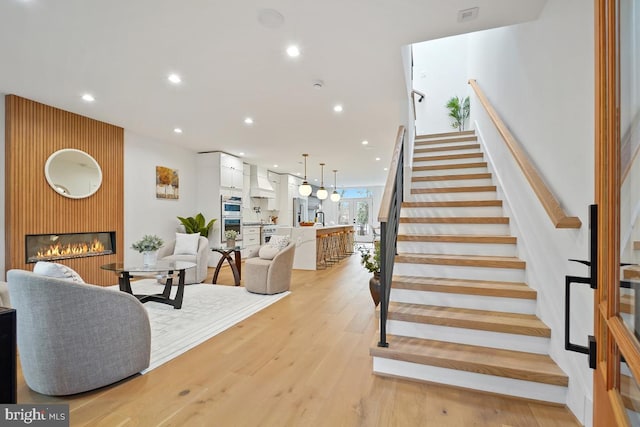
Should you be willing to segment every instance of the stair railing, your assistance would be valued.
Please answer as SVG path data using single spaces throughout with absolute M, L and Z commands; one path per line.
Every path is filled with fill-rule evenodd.
M 396 246 L 401 207 L 403 195 L 404 144 L 405 128 L 400 125 L 397 135 L 391 165 L 389 170 L 378 216 L 381 227 L 380 238 L 380 340 L 377 346 L 388 347 L 386 336 L 386 327 L 391 286 L 395 256 L 397 252 Z
M 474 79 L 470 79 L 469 83 L 497 129 L 529 183 L 556 228 L 581 228 L 581 220 L 577 217 L 570 217 L 565 213 L 558 200 L 545 183 L 537 169 L 530 161 L 525 151 L 502 120 Z

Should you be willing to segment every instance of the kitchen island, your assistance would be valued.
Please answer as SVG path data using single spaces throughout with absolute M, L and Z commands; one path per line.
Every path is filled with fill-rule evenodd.
M 304 270 L 317 270 L 318 243 L 318 239 L 335 232 L 345 231 L 346 232 L 353 231 L 353 225 L 321 226 L 292 227 L 277 227 L 276 235 L 287 235 L 296 245 L 293 268 Z

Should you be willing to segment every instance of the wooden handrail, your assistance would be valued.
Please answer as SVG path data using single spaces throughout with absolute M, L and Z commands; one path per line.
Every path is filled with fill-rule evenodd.
M 521 145 L 515 138 L 490 103 L 487 98 L 474 79 L 470 79 L 468 83 L 472 86 L 479 100 L 484 107 L 515 159 L 547 213 L 556 228 L 580 228 L 582 224 L 578 217 L 570 217 L 565 213 L 557 199 L 545 183 L 534 165 L 530 162 L 528 157 Z
M 401 125 L 398 129 L 396 140 L 391 163 L 388 174 L 379 210 L 378 219 L 379 222 L 387 222 L 393 195 L 394 183 L 399 162 L 399 156 L 402 148 L 405 130 L 405 127 Z

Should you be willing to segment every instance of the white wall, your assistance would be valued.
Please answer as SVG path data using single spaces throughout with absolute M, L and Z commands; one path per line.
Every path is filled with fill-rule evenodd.
M 464 98 L 470 94 L 470 89 L 467 83 L 469 77 L 467 68 L 468 54 L 468 34 L 420 43 L 413 45 L 413 87 L 426 95 L 421 103 L 416 102 L 417 119 L 416 124 L 416 135 L 457 131 L 457 128 L 452 128 L 446 105 L 447 101 L 454 96 Z M 465 124 L 465 130 L 470 128 L 472 123 L 469 119 Z
M 594 201 L 594 33 L 593 7 L 584 7 L 582 0 L 549 0 L 538 21 L 468 35 L 468 76 L 476 80 L 514 135 L 521 143 L 569 215 L 579 216 L 584 224 L 580 230 L 559 230 L 554 227 L 481 106 L 472 94 L 472 113 L 478 133 L 489 154 L 494 173 L 504 191 L 518 243 L 519 256 L 527 261 L 527 283 L 538 291 L 538 315 L 552 330 L 551 356 L 570 377 L 567 405 L 584 425 L 591 425 L 592 373 L 588 367 L 586 355 L 564 351 L 564 277 L 568 274 L 587 275 L 587 268 L 568 263 L 568 258 L 588 259 L 588 205 Z M 593 292 L 587 288 L 576 293 L 572 300 L 572 341 L 586 345 L 587 334 L 592 333 L 593 317 Z
M 0 93 L 0 165 L 2 165 L 2 171 L 0 174 L 0 194 L 3 194 L 0 198 L 0 276 L 0 280 L 5 280 L 5 199 L 4 195 L 6 194 L 5 187 L 5 175 L 4 171 L 6 170 L 5 159 L 5 109 L 4 94 Z
M 196 216 L 196 188 L 197 154 L 173 145 L 169 145 L 125 130 L 124 147 L 124 180 L 125 184 L 124 197 L 124 231 L 125 261 L 132 262 L 141 260 L 142 255 L 130 248 L 132 244 L 146 234 L 156 234 L 166 241 L 174 238 L 179 224 L 176 216 Z M 179 170 L 179 199 L 157 199 L 155 192 L 155 166 L 164 166 Z
M 489 160 L 491 171 L 498 182 L 500 195 L 506 202 L 506 213 L 511 217 L 512 233 L 518 237 L 518 256 L 527 262 L 527 283 L 538 291 L 538 315 L 552 330 L 550 355 L 570 377 L 567 405 L 584 425 L 592 425 L 592 371 L 588 368 L 586 355 L 564 351 L 564 279 L 567 274 L 588 275 L 587 267 L 569 263 L 568 258 L 588 259 L 588 205 L 594 201 L 594 19 L 592 7 L 584 7 L 582 0 L 549 0 L 537 21 L 424 43 L 414 48 L 415 86 L 427 94 L 426 104 L 419 111 L 418 134 L 450 131 L 446 118 L 445 99 L 455 94 L 471 97 L 471 120 Z M 559 230 L 555 228 L 481 105 L 467 83 L 467 79 L 475 79 L 514 135 L 520 142 L 568 214 L 580 217 L 584 226 L 578 230 Z M 593 333 L 593 292 L 586 286 L 572 295 L 571 325 L 573 342 L 586 345 L 587 335 Z

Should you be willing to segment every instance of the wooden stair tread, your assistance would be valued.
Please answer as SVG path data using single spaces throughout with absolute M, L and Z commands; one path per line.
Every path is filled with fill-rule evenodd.
M 549 356 L 544 355 L 460 344 L 439 341 L 388 335 L 387 340 L 389 344 L 388 348 L 380 347 L 373 345 L 370 349 L 370 354 L 375 357 L 379 357 L 440 367 L 535 382 L 563 386 L 568 386 L 568 378 L 565 374 Z
M 498 268 L 523 269 L 526 267 L 526 262 L 516 257 L 494 256 L 468 255 L 425 254 L 412 254 L 402 253 L 395 256 L 395 263 L 429 264 L 459 266 Z
M 452 327 L 523 335 L 541 337 L 550 337 L 551 331 L 541 320 L 534 315 L 452 307 L 436 306 L 396 302 L 389 302 L 388 319 L 393 320 L 400 320 L 410 322 Z
M 503 204 L 502 200 L 463 200 L 461 201 L 434 201 L 412 202 L 403 202 L 401 206 L 403 208 L 422 208 L 445 207 L 479 207 L 498 206 L 502 206 Z
M 467 186 L 463 187 L 451 187 L 429 188 L 411 188 L 411 194 L 419 194 L 442 193 L 450 193 L 473 192 L 495 192 L 498 188 L 495 186 Z
M 525 299 L 536 299 L 537 292 L 522 282 L 511 282 L 479 280 L 452 279 L 448 278 L 436 278 L 416 276 L 394 276 L 392 280 L 392 289 L 401 289 L 462 294 L 489 296 Z
M 420 172 L 438 170 L 456 169 L 475 168 L 484 168 L 488 167 L 487 162 L 471 162 L 467 163 L 445 164 L 436 165 L 422 166 L 413 166 L 412 171 L 415 172 Z
M 400 217 L 399 222 L 402 223 L 436 223 L 443 224 L 441 223 L 452 224 L 509 224 L 509 217 Z
M 442 155 L 428 156 L 414 157 L 414 163 L 419 162 L 429 161 L 448 160 L 458 159 L 477 158 L 483 158 L 483 152 L 478 152 L 476 153 L 468 153 L 452 154 Z
M 623 279 L 628 280 L 640 279 L 640 266 L 634 265 L 629 265 L 631 266 L 627 266 L 623 267 Z
M 456 131 L 440 133 L 424 134 L 420 135 L 416 135 L 415 139 L 417 140 L 419 139 L 440 138 L 454 136 L 460 136 L 475 135 L 475 130 L 469 130 L 465 131 Z
M 460 180 L 483 179 L 491 179 L 492 176 L 491 173 L 477 173 L 473 174 L 463 174 L 443 175 L 439 175 L 420 177 L 413 177 L 411 182 L 428 182 L 437 181 Z
M 514 236 L 492 235 L 432 235 L 400 234 L 396 237 L 398 241 L 411 242 L 434 242 L 457 243 L 468 243 L 491 244 L 516 244 L 518 239 Z
M 456 143 L 455 145 L 450 145 L 434 147 L 427 147 L 417 148 L 421 145 L 429 145 L 427 144 L 416 144 L 416 148 L 414 150 L 414 153 L 418 153 L 439 152 L 444 151 L 467 150 L 480 150 L 480 144 L 460 144 Z M 434 144 L 432 141 L 428 144 Z

